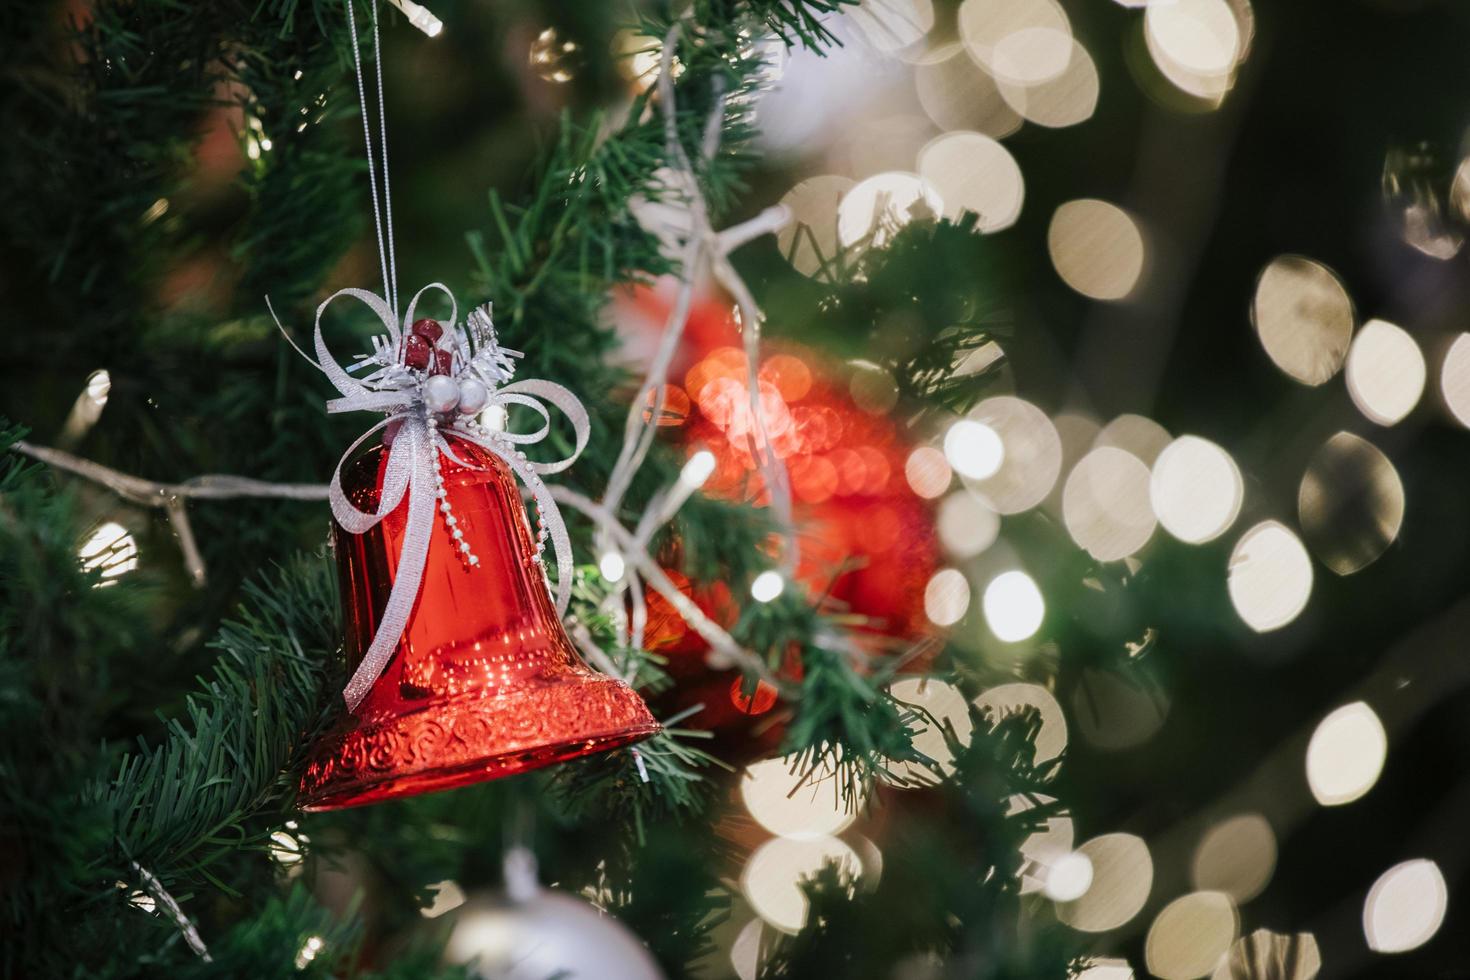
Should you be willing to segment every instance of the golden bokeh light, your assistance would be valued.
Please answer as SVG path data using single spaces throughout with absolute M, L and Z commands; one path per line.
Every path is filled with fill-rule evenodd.
M 943 198 L 932 183 L 916 174 L 899 171 L 890 171 L 869 177 L 850 188 L 839 203 L 837 228 L 839 241 L 848 246 L 863 242 L 879 249 L 888 242 L 895 231 L 916 218 L 935 217 L 945 212 Z
M 951 484 L 952 472 L 943 452 L 934 447 L 918 447 L 913 450 L 907 458 L 905 465 L 905 477 L 910 487 L 917 496 L 927 499 L 936 498 L 944 494 Z
M 1074 542 L 1099 561 L 1117 561 L 1134 554 L 1146 544 L 1154 531 L 1157 523 L 1150 501 L 1150 474 L 1147 466 L 1131 453 L 1109 446 L 1102 446 L 1091 451 L 1074 467 L 1065 484 L 1062 503 L 1064 523 Z
M 915 71 L 914 80 L 920 105 L 936 126 L 947 131 L 975 131 L 1000 140 L 1021 128 L 1022 118 L 1008 103 L 993 78 L 962 50 L 956 50 L 946 58 L 919 66 Z
M 1245 58 L 1254 28 L 1254 16 L 1247 0 L 1178 0 L 1167 4 L 1149 3 L 1145 16 L 1144 34 L 1147 49 L 1160 73 L 1178 89 L 1212 107 L 1219 105 L 1234 83 L 1236 69 Z
M 1466 157 L 1460 161 L 1451 183 L 1449 198 L 1450 207 L 1456 216 L 1463 222 L 1470 222 L 1470 157 Z
M 977 227 L 983 232 L 994 232 L 1010 227 L 1020 215 L 1024 199 L 1024 180 L 1018 164 L 1008 150 L 993 138 L 977 132 L 955 132 L 936 137 L 919 152 L 918 171 L 923 181 L 934 188 L 943 205 L 940 209 L 947 218 L 957 218 L 963 210 L 978 215 Z
M 809 772 L 793 757 L 762 760 L 748 765 L 739 783 L 740 795 L 747 810 L 760 825 L 774 835 L 796 839 L 807 839 L 835 835 L 851 825 L 863 803 L 862 794 L 844 799 L 840 780 L 831 773 Z
M 1253 323 L 1266 353 L 1283 372 L 1306 385 L 1319 385 L 1332 378 L 1342 366 L 1352 337 L 1355 316 L 1351 299 L 1336 275 L 1324 265 L 1304 257 L 1284 254 L 1268 264 L 1259 277 L 1252 306 Z
M 1150 682 L 1143 672 L 1085 668 L 1073 693 L 1071 717 L 1079 732 L 1088 742 L 1101 749 L 1115 751 L 1139 745 L 1153 736 L 1162 726 L 1169 709 L 1169 700 L 1162 686 Z
M 1030 834 L 1019 847 L 1024 862 L 1019 871 L 1021 894 L 1028 894 L 1042 891 L 1050 869 L 1058 859 L 1072 852 L 1074 841 L 1074 824 L 1071 818 L 1063 813 L 1055 813 L 1042 822 L 1039 829 Z M 1056 798 L 1041 794 L 1012 794 L 1007 800 L 1006 815 L 1012 816 L 1041 805 L 1054 803 Z
M 962 419 L 953 423 L 946 431 L 944 438 L 944 453 L 951 467 L 963 477 L 974 479 L 983 479 L 992 475 L 1000 468 L 1004 458 L 1004 445 L 995 430 L 984 424 L 970 419 Z
M 1126 924 L 1142 910 L 1152 889 L 1153 863 L 1147 846 L 1141 838 L 1128 833 L 1112 833 L 1093 838 L 1076 849 L 1092 863 L 1093 875 L 1091 885 L 1083 895 L 1075 901 L 1057 904 L 1056 913 L 1059 920 L 1073 928 L 1085 932 L 1106 932 Z
M 889 688 L 890 695 L 899 702 L 918 709 L 918 715 L 911 723 L 916 730 L 912 743 L 916 749 L 932 759 L 945 775 L 952 773 L 954 756 L 945 729 L 949 728 L 960 745 L 968 745 L 973 733 L 968 702 L 959 690 L 945 681 L 924 677 L 905 677 L 893 682 Z M 934 776 L 928 768 L 905 762 L 899 762 L 892 765 L 895 776 L 918 783 L 933 784 Z
M 755 917 L 742 927 L 731 944 L 729 956 L 732 968 L 739 980 L 757 980 L 762 966 L 764 949 L 763 936 L 765 927 L 761 919 Z
M 1075 980 L 1135 980 L 1135 973 L 1126 960 L 1107 957 L 1093 957 L 1086 960 L 1080 972 L 1075 975 Z
M 952 568 L 938 570 L 929 580 L 924 590 L 924 607 L 926 615 L 933 624 L 942 627 L 952 626 L 963 618 L 969 606 L 971 594 L 969 584 L 963 573 Z
M 1398 536 L 1405 512 L 1405 495 L 1401 479 L 1389 459 L 1371 443 L 1351 433 L 1341 431 L 1329 439 L 1310 459 L 1299 488 L 1298 507 L 1303 534 L 1318 558 L 1337 575 L 1355 573 L 1379 558 Z
M 1470 333 L 1461 333 L 1452 343 L 1441 366 L 1440 388 L 1446 407 L 1461 425 L 1470 427 Z
M 985 619 L 990 630 L 1000 640 L 1010 643 L 1023 641 L 1033 636 L 1040 627 L 1045 617 L 1045 605 L 1044 598 L 1034 580 L 1023 571 L 1014 570 L 1000 573 L 988 583 L 983 594 L 982 606 Z
M 1155 46 L 1174 63 L 1191 72 L 1202 75 L 1223 75 L 1234 69 L 1241 46 L 1240 30 L 1230 6 L 1223 0 L 1173 0 L 1167 3 L 1149 3 L 1145 13 L 1145 32 Z
M 842 176 L 829 174 L 812 177 L 800 182 L 783 196 L 780 203 L 790 210 L 790 221 L 777 232 L 777 246 L 796 271 L 808 277 L 822 278 L 830 274 L 823 272 L 839 250 L 838 225 L 838 208 L 843 198 L 854 185 L 854 181 Z
M 847 120 L 842 136 L 835 143 L 834 150 L 846 156 L 847 165 L 836 169 L 860 176 L 896 171 L 905 172 L 912 168 L 918 152 L 935 135 L 933 123 L 922 113 L 864 115 Z
M 1243 504 L 1244 486 L 1239 469 L 1230 454 L 1214 443 L 1196 436 L 1184 435 L 1167 445 L 1154 463 L 1150 483 L 1150 498 L 1154 512 L 1165 529 L 1179 540 L 1195 544 L 1207 542 L 1224 533 L 1235 521 Z
M 1313 980 L 1321 970 L 1322 962 L 1320 950 L 1315 937 L 1309 933 L 1284 935 L 1261 928 L 1236 941 L 1212 975 L 1212 980 Z
M 1094 438 L 1093 446 L 1111 446 L 1125 451 L 1136 457 L 1147 466 L 1152 467 L 1160 454 L 1171 441 L 1171 435 L 1162 425 L 1144 416 L 1133 414 L 1123 414 L 1116 417 L 1100 430 Z
M 1366 702 L 1357 701 L 1334 710 L 1319 723 L 1310 740 L 1305 759 L 1306 778 L 1313 797 L 1323 806 L 1343 805 L 1361 798 L 1375 785 L 1385 764 L 1388 746 L 1386 732 L 1378 716 Z
M 1062 203 L 1052 217 L 1047 236 L 1048 250 L 1057 273 L 1070 288 L 1087 297 L 1100 300 L 1120 300 L 1130 294 L 1142 276 L 1145 260 L 1144 239 L 1137 223 L 1126 211 L 1110 203 L 1093 199 L 1081 199 Z
M 1066 13 L 1055 0 L 965 0 L 958 12 L 958 24 L 961 36 L 969 55 L 999 79 L 1022 85 L 1033 85 L 1056 77 L 1066 70 L 1072 47 L 1071 29 Z
M 1101 430 L 1101 425 L 1094 417 L 1076 412 L 1061 412 L 1052 421 L 1061 446 L 1061 472 L 1069 472 L 1083 456 L 1092 449 Z M 1061 515 L 1061 498 L 1063 487 L 1059 482 L 1053 489 L 1045 503 L 1048 510 L 1059 520 Z
M 1447 886 L 1441 870 L 1434 861 L 1420 858 L 1403 862 L 1389 869 L 1375 881 L 1366 898 L 1363 915 L 1363 929 L 1369 948 L 1382 953 L 1399 953 L 1417 948 L 1432 939 L 1444 921 L 1448 900 Z
M 968 413 L 968 417 L 987 426 L 999 435 L 1004 448 L 1004 458 L 996 473 L 982 480 L 965 480 L 966 484 L 998 513 L 1004 515 L 1019 513 L 1041 504 L 1055 484 L 1061 469 L 1062 449 L 1057 431 L 1046 414 L 1029 402 L 1010 396 L 997 396 L 983 401 Z
M 939 506 L 936 518 L 936 529 L 940 542 L 949 554 L 957 558 L 968 558 L 982 553 L 994 543 L 999 534 L 1000 522 L 998 515 L 980 499 L 967 490 L 960 490 L 946 496 Z
M 1424 355 L 1411 335 L 1394 324 L 1375 319 L 1367 321 L 1354 337 L 1346 359 L 1345 381 L 1354 404 L 1369 420 L 1384 426 L 1394 425 L 1408 415 L 1418 402 L 1423 392 L 1427 373 Z
M 1191 880 L 1197 890 L 1223 892 L 1239 905 L 1247 902 L 1261 893 L 1269 882 L 1274 871 L 1278 852 L 1276 838 L 1268 821 L 1259 813 L 1244 813 L 1222 820 L 1208 829 L 1195 849 L 1191 869 Z
M 1028 121 L 1047 128 L 1062 128 L 1082 123 L 1093 116 L 1101 93 L 1099 75 L 1092 57 L 1081 44 L 1071 40 L 1071 52 L 1066 68 L 1057 76 L 1035 84 L 1023 85 L 1007 81 L 996 82 L 1000 95 L 1016 114 Z
M 850 363 L 854 370 L 849 382 L 849 393 L 860 410 L 871 415 L 883 415 L 893 408 L 899 397 L 898 386 L 892 374 L 884 368 L 870 362 L 858 360 Z
M 805 924 L 809 903 L 800 886 L 803 879 L 813 876 L 825 865 L 835 862 L 843 875 L 856 879 L 862 875 L 862 862 L 854 850 L 841 840 L 831 837 L 798 840 L 789 838 L 777 837 L 763 843 L 748 859 L 740 878 L 741 890 L 752 908 L 766 923 L 783 932 L 794 934 Z
M 1039 685 L 1018 682 L 999 685 L 987 689 L 975 699 L 975 704 L 990 720 L 993 725 L 1014 714 L 1027 709 L 1035 709 L 1039 717 L 1040 726 L 1033 743 L 1035 762 L 1039 764 L 1059 757 L 1067 745 L 1068 735 L 1065 717 L 1059 704 L 1051 693 Z
M 893 53 L 919 42 L 934 26 L 935 16 L 932 0 L 861 0 L 860 4 L 848 13 L 848 17 L 856 24 L 870 44 L 880 52 Z
M 1241 619 L 1256 632 L 1267 632 L 1287 626 L 1304 610 L 1310 597 L 1313 581 L 1311 560 L 1304 545 L 1294 533 L 1277 521 L 1267 519 L 1247 530 L 1238 541 L 1229 560 L 1228 573 L 1228 591 L 1233 605 Z
M 1179 897 L 1164 907 L 1152 922 L 1145 943 L 1145 958 L 1150 973 L 1162 980 L 1197 980 L 1210 975 L 1235 940 L 1239 929 L 1239 915 L 1229 895 L 1215 891 L 1198 891 Z

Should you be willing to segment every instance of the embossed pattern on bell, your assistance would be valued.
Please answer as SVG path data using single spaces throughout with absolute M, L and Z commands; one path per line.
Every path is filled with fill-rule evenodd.
M 591 671 L 580 659 L 555 612 L 520 495 L 508 466 L 490 453 L 450 436 L 451 449 L 470 467 L 442 458 L 445 490 L 459 529 L 480 563 L 468 563 L 443 519 L 436 521 L 420 591 L 404 635 L 385 669 L 354 714 L 318 746 L 301 784 L 302 801 L 308 809 L 332 809 L 475 782 L 625 745 L 657 732 L 658 726 L 637 694 L 620 681 Z M 393 581 L 406 523 L 406 503 L 361 536 L 335 529 L 349 670 L 355 667 L 370 644 Z M 343 473 L 343 487 L 359 508 L 375 507 L 387 453 L 378 447 L 352 463 Z

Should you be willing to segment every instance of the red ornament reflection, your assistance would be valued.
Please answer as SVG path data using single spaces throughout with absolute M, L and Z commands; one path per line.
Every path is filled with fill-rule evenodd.
M 928 632 L 922 592 L 940 562 L 931 503 L 916 496 L 901 475 L 911 447 L 891 419 L 859 410 L 834 368 L 813 352 L 791 347 L 772 350 L 769 342 L 757 368 L 758 390 L 771 450 L 786 464 L 800 536 L 801 561 L 796 574 L 810 593 L 859 618 L 875 650 Z M 671 429 L 690 454 L 704 447 L 715 455 L 716 467 L 702 489 L 707 495 L 767 506 L 770 498 L 752 449 L 762 445 L 750 408 L 749 367 L 729 305 L 707 299 L 697 302 L 669 377 L 681 380 L 691 404 L 685 424 Z M 711 668 L 706 662 L 707 647 L 658 595 L 650 594 L 646 642 L 665 656 L 676 687 L 659 698 L 658 710 L 671 712 L 699 703 L 705 707 L 687 723 L 717 733 L 716 751 L 736 761 L 769 753 L 779 741 L 781 712 L 772 687 L 752 689 L 736 670 Z M 622 320 L 656 332 L 667 317 L 667 299 L 655 289 L 640 289 L 620 299 Z M 681 587 L 716 621 L 730 627 L 738 616 L 724 583 L 691 583 L 677 575 Z M 665 566 L 680 564 L 677 545 L 659 558 Z M 647 344 L 640 333 L 630 342 Z

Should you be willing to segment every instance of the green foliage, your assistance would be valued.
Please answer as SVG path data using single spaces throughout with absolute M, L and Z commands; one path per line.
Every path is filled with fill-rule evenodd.
M 790 333 L 844 357 L 863 358 L 885 369 L 894 378 L 903 404 L 963 411 L 973 403 L 998 365 L 965 366 L 966 358 L 992 340 L 1011 333 L 994 285 L 1002 277 L 993 240 L 976 232 L 977 215 L 965 211 L 956 221 L 922 214 L 898 227 L 886 225 L 831 255 L 820 253 L 818 233 L 830 230 L 799 227 L 786 253 L 813 254 L 822 264 L 810 280 L 769 255 L 759 269 L 768 279 L 770 331 L 774 336 Z M 882 247 L 872 247 L 880 233 L 884 239 Z
M 173 872 L 186 879 L 197 875 L 223 887 L 212 865 L 267 835 L 260 819 L 274 814 L 276 824 L 284 820 L 294 806 L 294 772 L 299 770 L 303 751 L 334 711 L 341 671 L 335 655 L 337 626 L 335 580 L 325 559 L 299 559 L 269 582 L 248 585 L 238 620 L 224 624 L 213 646 L 220 653 L 212 677 L 186 705 L 187 722 L 170 720 L 166 742 L 125 757 L 110 783 L 96 787 L 94 796 L 108 810 L 119 857 L 145 865 L 169 888 L 174 884 Z
M 728 781 L 677 716 L 659 737 L 546 774 L 343 813 L 297 816 L 292 806 L 304 749 L 332 718 L 340 689 L 334 585 L 324 556 L 287 558 L 320 543 L 321 511 L 272 501 L 190 509 L 211 577 L 197 593 L 153 570 L 104 586 L 75 552 L 102 499 L 88 488 L 61 492 L 53 475 L 0 451 L 0 717 L 17 737 L 0 747 L 0 837 L 23 863 L 0 897 L 0 956 L 7 973 L 42 976 L 367 975 L 363 928 L 290 885 L 264 851 L 270 836 L 298 817 L 308 882 L 350 857 L 372 868 L 378 927 L 412 933 L 434 884 L 450 877 L 470 888 L 493 888 L 508 832 L 532 808 L 546 880 L 591 894 L 645 938 L 668 973 L 679 976 L 710 949 L 710 932 L 729 912 L 732 850 L 709 826 Z M 262 305 L 268 291 L 288 325 L 300 325 L 365 224 L 355 99 L 340 2 L 307 0 L 182 4 L 167 0 L 99 0 L 85 24 L 43 19 L 15 0 L 0 5 L 0 50 L 9 84 L 0 93 L 0 121 L 10 135 L 0 162 L 0 248 L 31 289 L 13 291 L 16 323 L 67 323 L 46 346 L 20 328 L 0 336 L 0 355 L 19 375 L 40 377 L 37 417 L 63 417 L 86 369 L 106 364 L 114 380 L 105 418 L 80 447 L 87 455 L 156 478 L 231 470 L 269 479 L 321 480 L 355 425 L 323 417 L 320 379 L 278 339 Z M 656 242 L 630 217 L 630 201 L 667 193 L 659 171 L 672 163 L 657 94 L 644 93 L 618 119 L 565 113 L 521 194 L 489 193 L 487 227 L 469 234 L 473 281 L 494 304 L 503 341 L 528 352 L 522 374 L 555 379 L 585 396 L 593 421 L 593 446 L 569 478 L 595 496 L 613 464 L 634 379 L 618 362 L 605 308 L 613 291 L 675 270 Z M 908 397 L 952 406 L 970 394 L 946 388 L 947 367 L 986 338 L 986 300 L 957 269 L 985 262 L 968 223 L 915 223 L 887 247 L 854 254 L 836 284 L 771 284 L 833 334 L 855 321 L 854 342 L 901 333 L 902 342 L 875 348 Z M 782 748 L 813 768 L 842 772 L 847 791 L 916 756 L 909 743 L 915 718 L 886 694 L 889 665 L 854 662 L 839 623 L 793 586 L 777 603 L 748 603 L 734 634 L 779 672 L 794 649 L 803 663 Z M 716 215 L 734 213 L 750 166 L 751 98 L 762 69 L 749 39 L 766 34 L 818 48 L 835 42 L 821 18 L 850 0 L 699 0 L 679 27 L 676 134 Z M 696 581 L 745 582 L 768 564 L 762 547 L 777 529 L 769 510 L 696 496 L 656 542 Z M 605 596 L 585 573 L 577 584 L 576 619 L 638 687 L 653 692 L 670 682 L 657 655 L 620 646 Z M 169 918 L 138 908 L 139 866 L 158 878 L 199 924 L 214 961 L 198 960 Z M 239 174 L 201 176 L 197 151 L 209 127 L 222 125 L 250 151 Z M 677 475 L 681 453 L 659 444 L 622 505 L 627 519 Z M 224 253 L 226 274 L 183 298 L 171 277 Z M 428 976 L 439 954 L 432 944 L 400 954 L 384 976 Z M 834 881 L 813 894 L 819 924 L 871 913 L 823 905 L 844 886 Z M 157 555 L 173 546 L 143 513 L 132 524 Z M 674 26 L 664 11 L 643 12 L 635 28 L 660 39 Z M 703 158 L 707 117 L 718 106 L 719 151 Z M 323 945 L 298 974 L 300 952 L 314 936 Z M 581 554 L 591 542 L 588 525 L 574 523 Z M 0 426 L 0 450 L 18 435 Z
M 712 755 L 698 748 L 695 742 L 712 737 L 708 731 L 675 727 L 677 719 L 668 719 L 662 732 L 628 750 L 597 754 L 559 768 L 551 785 L 567 815 L 591 825 L 611 825 L 632 834 L 640 845 L 646 843 L 649 827 L 701 815 L 715 793 L 705 771 L 710 767 L 731 768 Z

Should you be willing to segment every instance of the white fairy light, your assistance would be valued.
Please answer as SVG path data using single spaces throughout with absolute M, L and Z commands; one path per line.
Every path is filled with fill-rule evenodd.
M 108 401 L 112 382 L 109 372 L 104 368 L 93 371 L 88 377 L 84 387 L 75 400 L 62 429 L 61 440 L 64 444 L 76 444 L 97 422 Z
M 443 23 L 433 13 L 423 6 L 411 0 L 388 0 L 403 12 L 411 24 L 429 37 L 436 37 L 443 31 Z
M 141 890 L 133 889 L 129 883 L 120 880 L 115 882 L 115 887 L 121 891 L 128 892 L 127 901 L 133 907 L 150 914 L 156 914 L 156 903 L 152 896 Z
M 89 376 L 86 383 L 85 393 L 90 400 L 96 404 L 99 409 L 107 404 L 111 386 L 110 373 L 105 369 L 98 369 Z
M 768 570 L 758 575 L 752 582 L 750 588 L 750 594 L 756 601 L 764 603 L 772 601 L 780 595 L 784 589 L 784 579 L 778 571 Z
M 300 863 L 304 858 L 303 845 L 306 841 L 305 835 L 297 835 L 287 830 L 272 832 L 271 839 L 272 843 L 269 849 L 272 857 L 277 863 L 284 867 L 289 868 Z M 294 822 L 287 826 L 294 830 Z
M 296 956 L 294 965 L 297 970 L 304 969 L 320 952 L 324 948 L 325 942 L 320 936 L 311 936 L 306 939 Z
M 692 455 L 681 470 L 678 482 L 682 485 L 687 486 L 692 490 L 703 486 L 715 469 L 716 461 L 714 454 L 707 450 L 700 450 Z
M 681 469 L 679 476 L 664 496 L 661 502 L 657 501 L 651 506 L 652 510 L 640 523 L 640 527 L 646 528 L 649 533 L 673 518 L 693 493 L 705 484 L 715 469 L 716 460 L 713 454 L 707 450 L 700 450 L 692 455 Z
M 134 537 L 120 524 L 110 521 L 101 525 L 79 548 L 78 555 L 86 570 L 100 570 L 100 576 L 104 581 L 98 582 L 98 586 L 114 584 L 111 580 L 136 568 L 138 564 L 138 548 Z
M 626 570 L 626 563 L 622 555 L 615 551 L 608 551 L 602 555 L 599 561 L 599 570 L 603 578 L 610 583 L 616 583 L 622 579 Z

